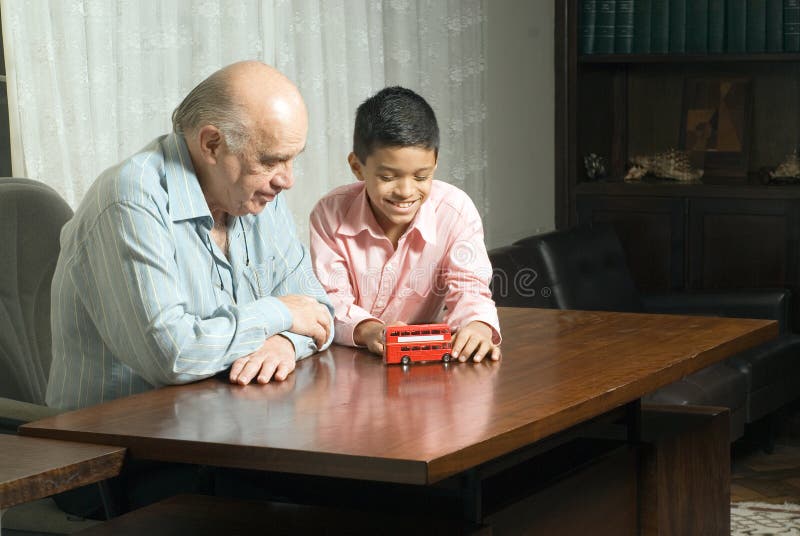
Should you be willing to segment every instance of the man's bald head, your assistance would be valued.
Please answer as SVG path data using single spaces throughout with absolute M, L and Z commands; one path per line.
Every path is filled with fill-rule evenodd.
M 227 66 L 217 71 L 201 82 L 192 90 L 175 110 L 172 115 L 173 129 L 176 133 L 187 135 L 206 125 L 214 125 L 222 132 L 229 149 L 235 153 L 241 152 L 246 146 L 253 131 L 263 128 L 264 124 L 253 124 L 258 122 L 307 120 L 304 102 L 295 85 L 279 71 L 259 61 L 242 61 Z

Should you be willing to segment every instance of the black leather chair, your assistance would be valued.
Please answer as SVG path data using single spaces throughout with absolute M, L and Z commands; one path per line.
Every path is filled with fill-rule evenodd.
M 492 281 L 493 297 L 499 306 L 512 306 L 636 312 L 692 314 L 716 316 L 767 318 L 779 321 L 781 335 L 776 339 L 702 370 L 649 395 L 645 402 L 672 405 L 713 405 L 729 407 L 731 411 L 731 440 L 743 435 L 744 425 L 762 418 L 800 394 L 800 336 L 788 332 L 789 291 L 785 290 L 768 290 L 704 293 L 674 293 L 655 296 L 640 296 L 628 269 L 624 251 L 611 225 L 596 224 L 592 227 L 579 227 L 526 238 L 489 252 L 495 273 Z

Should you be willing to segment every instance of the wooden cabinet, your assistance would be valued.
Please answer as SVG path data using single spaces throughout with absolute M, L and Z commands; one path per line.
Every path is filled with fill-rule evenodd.
M 593 222 L 612 222 L 616 227 L 638 286 L 643 291 L 785 287 L 795 290 L 795 302 L 800 303 L 800 265 L 798 239 L 800 232 L 800 185 L 780 186 L 762 184 L 766 169 L 774 169 L 790 152 L 800 146 L 800 53 L 725 54 L 581 55 L 578 49 L 579 0 L 556 1 L 556 224 L 558 228 Z M 741 173 L 712 172 L 707 168 L 701 184 L 684 184 L 653 180 L 640 183 L 623 183 L 629 158 L 683 147 L 686 81 L 699 78 L 746 78 L 749 84 L 746 144 L 747 166 Z M 607 158 L 608 176 L 602 181 L 590 181 L 584 169 L 583 157 L 592 152 Z M 800 308 L 795 308 L 795 324 L 800 318 Z
M 686 244 L 685 219 L 685 200 L 680 198 L 660 198 L 635 196 L 583 195 L 578 197 L 577 209 L 579 222 L 600 222 L 613 224 L 626 252 L 628 265 L 635 278 L 639 291 L 658 291 L 683 289 L 685 285 Z
M 800 331 L 800 187 L 786 186 L 766 189 L 743 186 L 735 190 L 700 185 L 696 186 L 676 185 L 664 186 L 597 183 L 580 185 L 576 197 L 576 224 L 613 223 L 628 257 L 628 264 L 638 288 L 644 292 L 663 292 L 675 290 L 731 290 L 749 288 L 788 288 L 794 292 L 793 325 Z
M 688 287 L 694 289 L 726 289 L 746 286 L 755 288 L 768 287 L 789 287 L 798 288 L 798 235 L 800 231 L 800 205 L 796 200 L 734 199 L 715 199 L 699 198 L 689 201 L 688 228 L 689 276 Z

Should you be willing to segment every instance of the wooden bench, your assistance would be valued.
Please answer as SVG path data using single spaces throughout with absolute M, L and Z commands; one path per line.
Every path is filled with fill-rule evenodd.
M 415 516 L 414 512 L 400 510 L 395 514 L 390 514 L 271 502 L 243 500 L 199 495 L 178 495 L 79 532 L 80 536 L 162 536 L 184 534 L 195 536 L 242 535 L 263 534 L 296 536 L 301 534 L 348 535 L 440 535 L 463 534 L 491 536 L 491 529 L 466 523 L 462 521 Z
M 118 475 L 122 467 L 125 454 L 125 448 L 0 434 L 0 517 L 5 509 L 109 478 Z

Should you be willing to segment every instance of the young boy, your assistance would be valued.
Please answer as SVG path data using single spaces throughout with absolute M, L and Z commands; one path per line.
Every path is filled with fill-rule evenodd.
M 353 152 L 348 155 L 349 165 L 358 182 L 334 189 L 318 202 L 311 214 L 310 241 L 313 267 L 335 308 L 335 342 L 352 346 L 366 346 L 372 353 L 383 354 L 384 326 L 397 323 L 418 324 L 444 321 L 455 330 L 452 355 L 463 362 L 471 357 L 477 363 L 484 358 L 499 359 L 500 334 L 497 313 L 488 285 L 491 275 L 491 267 L 483 241 L 483 230 L 479 214 L 468 196 L 456 187 L 433 179 L 438 157 L 439 131 L 434 112 L 424 99 L 412 91 L 401 87 L 388 87 L 358 106 L 355 123 Z

